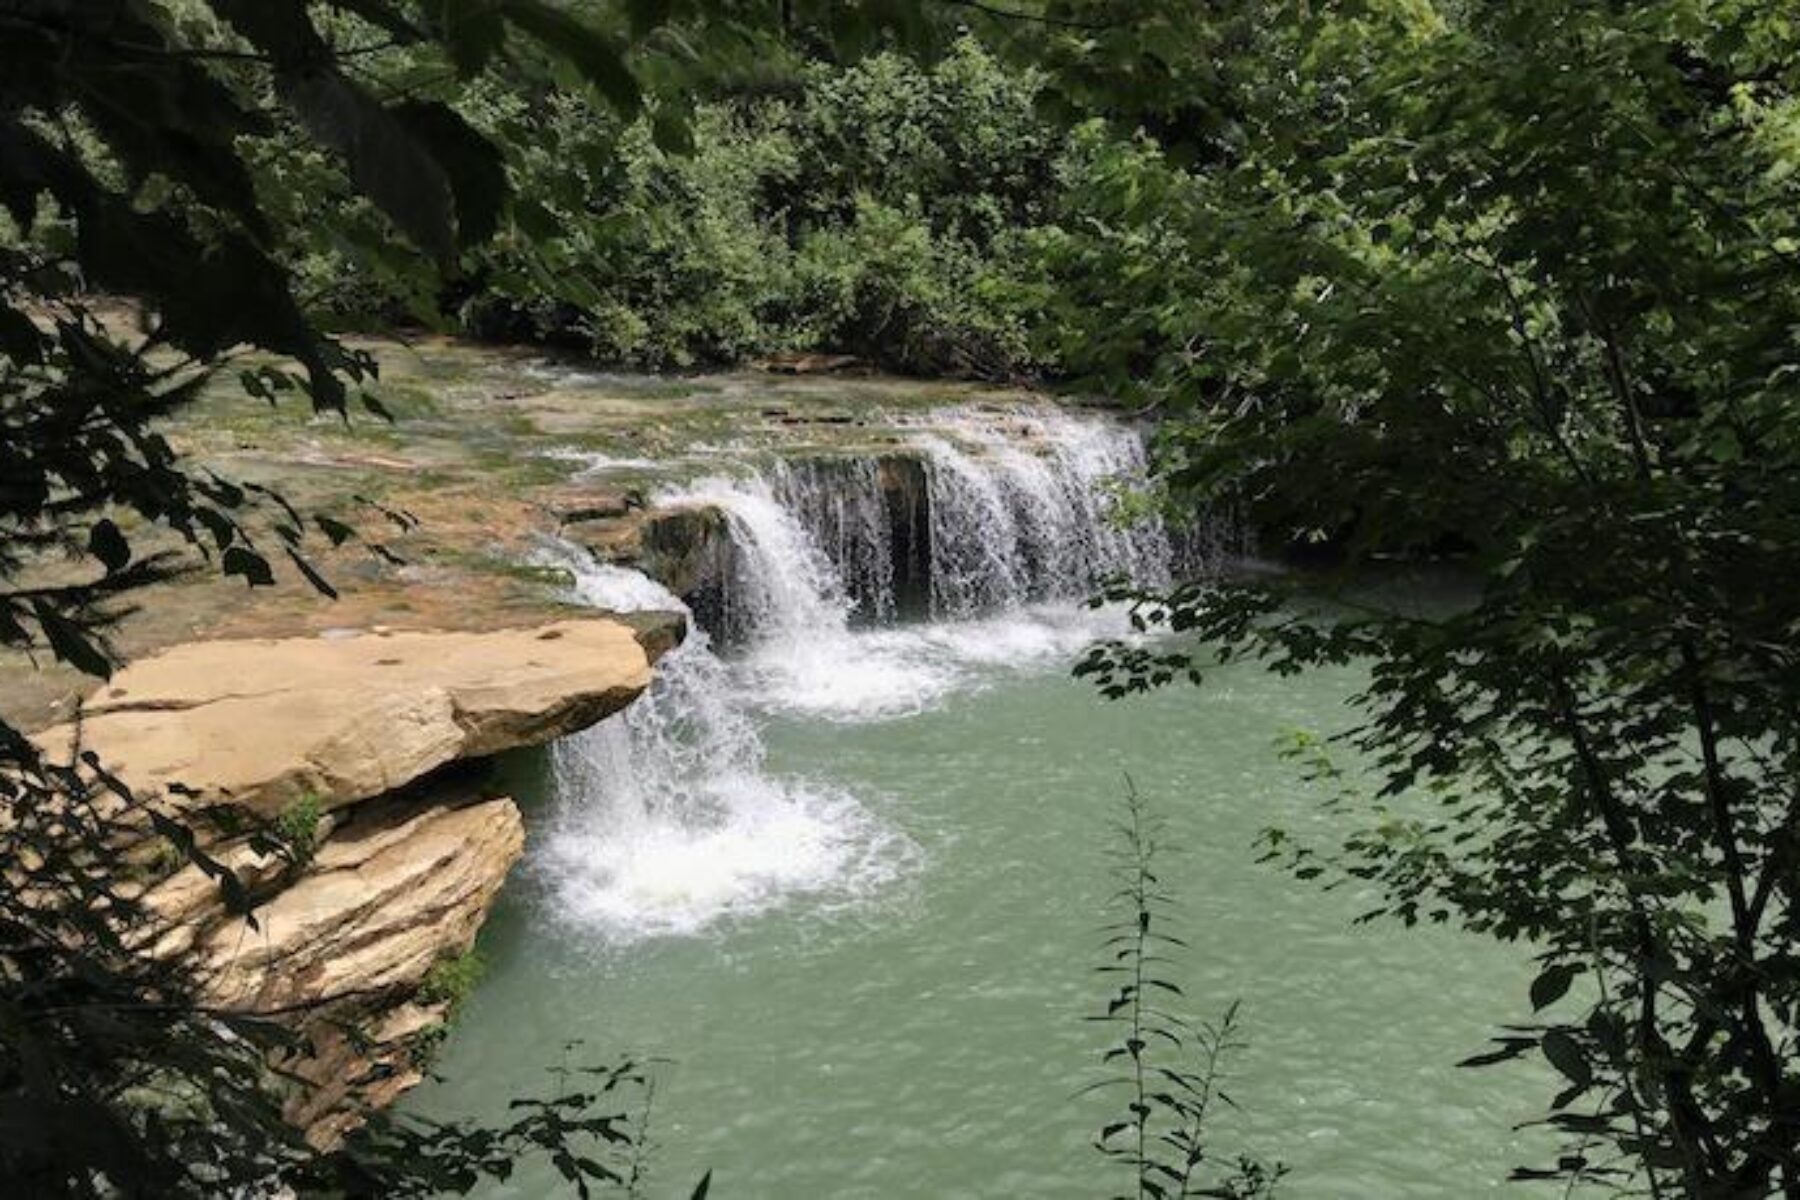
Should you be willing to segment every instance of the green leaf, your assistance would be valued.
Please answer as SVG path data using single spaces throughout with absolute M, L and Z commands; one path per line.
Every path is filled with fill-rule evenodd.
M 1547 968 L 1530 984 L 1530 998 L 1534 1011 L 1542 1009 L 1562 998 L 1568 991 L 1579 970 L 1576 966 L 1568 964 L 1556 964 Z
M 349 526 L 332 518 L 321 515 L 315 515 L 314 520 L 319 529 L 324 533 L 334 546 L 340 546 L 354 536 L 354 530 Z
M 652 119 L 652 135 L 655 145 L 666 154 L 688 156 L 694 154 L 695 144 L 689 114 L 675 105 L 663 104 L 658 106 Z
M 508 21 L 569 63 L 625 117 L 635 117 L 642 107 L 642 91 L 620 54 L 607 37 L 567 12 L 538 0 L 503 0 L 502 9 Z
M 45 337 L 35 324 L 26 316 L 10 307 L 0 305 L 0 354 L 18 364 L 35 364 L 43 362 Z
M 406 14 L 385 0 L 330 0 L 331 6 L 352 12 L 374 25 L 390 33 L 402 44 L 412 44 L 421 39 L 422 31 Z
M 340 594 L 307 560 L 291 547 L 287 547 L 285 552 L 310 585 L 321 594 L 330 599 L 337 600 Z
M 504 44 L 505 24 L 492 0 L 442 0 L 431 7 L 439 34 L 454 66 L 463 77 L 470 77 L 485 69 Z
M 1541 1048 L 1547 1060 L 1572 1083 L 1579 1087 L 1587 1087 L 1592 1081 L 1592 1073 L 1579 1044 L 1570 1034 L 1562 1030 L 1552 1030 L 1544 1034 L 1541 1043 Z
M 499 149 L 469 125 L 459 114 L 441 103 L 406 102 L 393 107 L 394 116 L 427 148 L 449 181 L 455 210 L 457 241 L 465 247 L 484 241 L 494 233 L 509 190 L 504 164 Z
M 443 265 L 455 256 L 452 191 L 447 173 L 409 124 L 353 83 L 334 73 L 320 73 L 288 81 L 283 93 L 314 136 L 337 151 L 348 165 L 353 185 L 387 215 L 408 239 Z

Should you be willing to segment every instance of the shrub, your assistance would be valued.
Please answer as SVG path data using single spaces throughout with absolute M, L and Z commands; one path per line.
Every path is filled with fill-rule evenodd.
M 690 153 L 661 145 L 654 114 L 627 126 L 575 96 L 538 101 L 516 89 L 482 91 L 466 104 L 471 116 L 511 144 L 518 192 L 510 223 L 477 264 L 479 283 L 461 302 L 459 317 L 472 333 L 565 345 L 606 361 L 650 369 L 728 364 L 776 352 L 819 349 L 851 352 L 884 367 L 916 372 L 1001 376 L 1041 365 L 1030 344 L 1020 272 L 1032 244 L 1019 233 L 1047 220 L 1057 205 L 1058 166 L 1067 139 L 1034 111 L 1040 79 L 1005 67 L 971 37 L 929 69 L 894 53 L 877 55 L 852 66 L 808 65 L 782 93 L 719 98 L 695 108 Z
M 311 858 L 320 840 L 320 825 L 323 813 L 319 796 L 309 792 L 282 810 L 273 823 L 273 833 L 296 859 L 303 862 Z
M 461 954 L 440 960 L 432 966 L 424 978 L 419 991 L 420 998 L 432 1003 L 446 1003 L 452 1012 L 456 1011 L 484 976 L 487 966 L 475 950 L 471 949 Z

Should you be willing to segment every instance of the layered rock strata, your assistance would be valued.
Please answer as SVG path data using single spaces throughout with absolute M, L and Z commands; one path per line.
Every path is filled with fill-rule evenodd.
M 524 850 L 524 823 L 513 800 L 484 788 L 478 761 L 505 750 L 538 745 L 601 720 L 631 702 L 650 683 L 653 660 L 681 636 L 677 620 L 624 622 L 595 617 L 485 633 L 391 632 L 342 637 L 194 643 L 132 663 L 89 700 L 81 722 L 48 730 L 37 741 L 56 756 L 90 750 L 141 799 L 189 825 L 253 903 L 252 922 L 228 910 L 219 885 L 191 864 L 159 878 L 154 838 L 136 851 L 150 876 L 141 897 L 163 920 L 154 950 L 193 962 L 207 1002 L 238 1012 L 270 1014 L 297 1032 L 297 1047 L 272 1065 L 295 1082 L 286 1113 L 318 1145 L 330 1145 L 354 1125 L 363 1106 L 386 1104 L 421 1079 L 421 1067 L 456 998 L 455 979 L 511 866 Z

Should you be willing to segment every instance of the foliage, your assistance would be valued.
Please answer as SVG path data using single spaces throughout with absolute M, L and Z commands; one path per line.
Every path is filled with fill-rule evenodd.
M 486 964 L 473 948 L 461 954 L 443 959 L 434 964 L 427 974 L 420 991 L 421 998 L 429 1001 L 447 1003 L 454 1012 L 474 989 L 486 972 Z
M 1545 1120 L 1567 1143 L 1555 1163 L 1519 1172 L 1666 1196 L 1800 1195 L 1800 918 L 1794 866 L 1800 855 L 1800 720 L 1794 530 L 1800 527 L 1800 258 L 1800 28 L 1778 6 L 1684 0 L 1601 6 L 1565 0 L 1485 0 L 1436 8 L 1400 3 L 1232 7 L 1256 18 L 1223 100 L 1242 130 L 1197 174 L 1121 159 L 1102 203 L 1128 233 L 1073 246 L 1068 263 L 1113 261 L 1089 291 L 1135 287 L 1123 307 L 1156 306 L 1156 359 L 1136 371 L 1172 416 L 1158 456 L 1165 479 L 1203 506 L 1230 496 L 1282 542 L 1328 541 L 1354 566 L 1383 558 L 1451 555 L 1480 585 L 1471 603 L 1428 618 L 1359 604 L 1329 612 L 1294 603 L 1281 583 L 1196 585 L 1140 600 L 1139 620 L 1206 644 L 1108 647 L 1083 666 L 1114 694 L 1204 671 L 1214 656 L 1259 659 L 1280 672 L 1358 659 L 1372 671 L 1352 744 L 1368 754 L 1385 797 L 1422 792 L 1428 816 L 1382 823 L 1330 852 L 1277 839 L 1273 847 L 1308 876 L 1330 866 L 1381 886 L 1380 916 L 1451 922 L 1531 946 L 1541 961 L 1529 1017 L 1476 1063 L 1540 1052 L 1562 1079 Z M 1064 325 L 1089 363 L 1120 364 L 1139 350 L 1140 323 L 1121 334 L 1068 312 Z
M 1168 1006 L 1183 999 L 1183 990 L 1172 978 L 1172 953 L 1186 948 L 1186 942 L 1165 931 L 1173 901 L 1157 873 L 1156 861 L 1164 826 L 1129 781 L 1111 858 L 1119 887 L 1113 899 L 1124 916 L 1105 927 L 1104 959 L 1097 972 L 1118 981 L 1103 1011 L 1090 1019 L 1116 1027 L 1119 1039 L 1103 1054 L 1103 1063 L 1117 1074 L 1095 1086 L 1125 1095 L 1124 1113 L 1099 1131 L 1095 1148 L 1130 1172 L 1137 1200 L 1203 1196 L 1242 1200 L 1273 1196 L 1285 1169 L 1244 1156 L 1221 1162 L 1211 1149 L 1209 1119 L 1232 1102 L 1222 1088 L 1224 1058 L 1240 1049 L 1236 1001 L 1217 1022 L 1196 1024 Z
M 480 335 L 563 344 L 603 360 L 650 367 L 690 367 L 796 350 L 832 349 L 906 371 L 1000 375 L 1035 367 L 1016 280 L 1025 264 L 1023 232 L 1052 219 L 1063 135 L 1035 112 L 1040 76 L 1004 66 L 973 37 L 963 36 L 929 67 L 891 51 L 850 64 L 800 63 L 779 78 L 726 90 L 686 113 L 678 138 L 665 127 L 677 100 L 667 95 L 636 121 L 625 121 L 578 92 L 542 95 L 537 70 L 480 83 L 459 101 L 459 111 L 506 146 L 517 193 L 496 239 L 472 257 L 473 277 L 455 319 Z M 332 319 L 352 323 L 404 311 L 420 316 L 419 299 L 386 274 L 348 270 L 345 255 L 312 248 L 298 261 L 307 292 L 334 304 Z
M 493 1128 L 476 1128 L 379 1113 L 363 1136 L 348 1150 L 315 1167 L 300 1186 L 352 1195 L 423 1197 L 466 1193 L 484 1177 L 505 1181 L 518 1161 L 533 1153 L 545 1153 L 572 1191 L 585 1199 L 597 1187 L 629 1193 L 641 1174 L 641 1107 L 654 1084 L 638 1063 L 629 1060 L 615 1065 L 554 1067 L 550 1094 L 512 1100 L 510 1124 Z
M 310 858 L 318 844 L 322 814 L 320 800 L 316 794 L 307 793 L 281 811 L 274 822 L 273 832 L 296 859 L 303 861 Z
M 245 393 L 271 403 L 293 396 L 348 419 L 350 399 L 382 417 L 374 397 L 356 394 L 374 363 L 318 331 L 288 266 L 322 230 L 357 263 L 377 262 L 410 298 L 436 292 L 501 224 L 510 192 L 503 149 L 461 116 L 445 97 L 521 55 L 553 60 L 547 90 L 592 89 L 627 117 L 644 103 L 626 43 L 754 47 L 801 30 L 821 40 L 933 34 L 908 4 L 873 12 L 795 0 L 772 33 L 769 5 L 710 0 L 579 14 L 551 0 L 421 3 L 411 0 L 42 0 L 0 8 L 0 639 L 11 651 L 49 653 L 86 673 L 104 677 L 116 661 L 104 633 L 137 594 L 198 561 L 258 587 L 285 561 L 328 597 L 332 587 L 303 557 L 309 537 L 341 543 L 355 534 L 339 521 L 183 463 L 159 427 L 239 355 Z M 282 1121 L 268 1059 L 289 1037 L 267 1014 L 216 1011 L 200 1004 L 194 962 L 142 953 L 159 929 L 131 881 L 129 847 L 161 836 L 220 888 L 229 911 L 254 925 L 251 896 L 160 797 L 135 797 L 91 755 L 59 763 L 0 718 L 0 1088 L 0 1190 L 19 1195 L 216 1195 L 264 1180 L 392 1195 L 470 1186 L 478 1175 L 505 1174 L 518 1153 L 541 1148 L 577 1186 L 608 1177 L 572 1148 L 582 1138 L 617 1133 L 609 1117 L 583 1117 L 594 1091 L 537 1102 L 508 1130 L 379 1122 L 366 1141 L 338 1155 L 319 1155 Z M 135 315 L 101 314 L 80 297 L 98 291 L 136 303 Z

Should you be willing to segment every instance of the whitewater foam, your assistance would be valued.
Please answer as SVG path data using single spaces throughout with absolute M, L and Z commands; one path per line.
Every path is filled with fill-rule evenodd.
M 842 789 L 772 774 L 765 768 L 762 739 L 730 669 L 713 652 L 706 631 L 693 628 L 685 641 L 662 658 L 652 687 L 625 711 L 552 747 L 554 812 L 533 864 L 560 918 L 620 945 L 659 935 L 692 934 L 727 918 L 752 914 L 801 895 L 837 902 L 870 895 L 904 871 L 917 849 Z M 577 547 L 557 542 L 541 551 L 540 563 L 570 570 L 579 599 L 612 611 L 681 610 L 679 599 L 638 572 L 602 564 Z
M 617 943 L 690 933 L 806 895 L 825 905 L 872 896 L 910 868 L 919 849 L 842 788 L 767 771 L 759 720 L 774 713 L 835 722 L 888 720 L 929 711 L 954 692 L 1071 659 L 1096 638 L 1128 634 L 1124 614 L 1082 604 L 1103 579 L 1118 573 L 1156 584 L 1169 577 L 1172 542 L 1160 522 L 1114 520 L 1115 484 L 1144 479 L 1144 445 L 1135 430 L 1098 418 L 1036 408 L 937 412 L 924 423 L 899 425 L 923 469 L 928 492 L 931 623 L 898 624 L 893 527 L 879 469 L 872 460 L 836 459 L 711 475 L 655 495 L 657 506 L 708 506 L 724 513 L 731 543 L 731 577 L 724 581 L 730 627 L 742 642 L 725 661 L 700 627 L 661 660 L 653 687 L 625 712 L 553 748 L 556 814 L 535 858 L 562 918 Z M 614 611 L 682 610 L 681 600 L 637 571 L 605 565 L 577 547 L 559 543 L 545 550 L 545 563 L 569 569 L 581 601 Z

